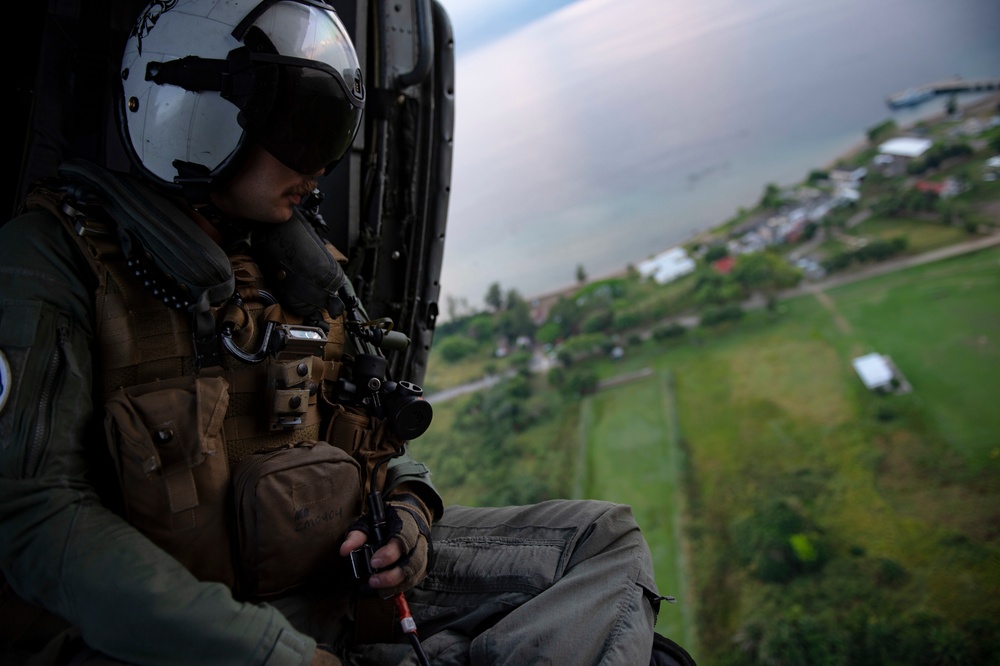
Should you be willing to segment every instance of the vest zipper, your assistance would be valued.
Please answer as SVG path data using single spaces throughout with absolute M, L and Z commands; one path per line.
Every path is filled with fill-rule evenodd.
M 65 345 L 68 338 L 68 328 L 64 325 L 60 325 L 57 329 L 57 344 L 51 355 L 46 369 L 38 406 L 36 413 L 34 432 L 24 467 L 24 478 L 34 476 L 40 463 L 42 451 L 48 437 L 49 427 L 56 384 L 59 378 L 65 357 Z

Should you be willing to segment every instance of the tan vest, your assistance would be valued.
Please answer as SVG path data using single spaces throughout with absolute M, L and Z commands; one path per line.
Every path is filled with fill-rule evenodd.
M 53 211 L 81 246 L 97 277 L 95 351 L 95 405 L 104 405 L 108 444 L 119 475 L 127 520 L 203 580 L 224 582 L 244 597 L 268 597 L 306 582 L 327 558 L 333 558 L 348 526 L 361 514 L 363 494 L 384 478 L 384 464 L 376 480 L 369 477 L 376 462 L 391 456 L 399 444 L 380 419 L 329 400 L 324 387 L 340 377 L 345 346 L 344 319 L 325 316 L 330 331 L 313 353 L 283 354 L 250 364 L 222 351 L 219 365 L 197 368 L 190 313 L 164 305 L 158 292 L 146 284 L 142 267 L 125 259 L 115 229 L 106 222 L 68 218 L 59 195 L 42 189 L 31 196 L 29 206 Z M 233 340 L 243 351 L 257 350 L 269 327 L 303 323 L 259 296 L 265 280 L 250 256 L 230 256 L 241 304 L 230 303 L 212 310 L 217 326 L 230 322 Z

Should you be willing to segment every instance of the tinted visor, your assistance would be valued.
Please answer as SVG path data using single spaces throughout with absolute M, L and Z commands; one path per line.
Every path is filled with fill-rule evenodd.
M 282 56 L 254 54 L 254 95 L 239 115 L 239 121 L 249 136 L 285 165 L 299 173 L 310 174 L 331 169 L 349 150 L 360 125 L 363 107 L 363 89 L 360 70 L 344 73 L 353 77 L 347 82 L 341 73 L 320 62 Z

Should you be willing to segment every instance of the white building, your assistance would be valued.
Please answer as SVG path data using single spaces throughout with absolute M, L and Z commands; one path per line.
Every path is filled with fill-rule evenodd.
M 665 284 L 693 271 L 696 265 L 694 260 L 688 256 L 684 248 L 675 247 L 651 258 L 638 263 L 636 267 L 639 273 L 645 278 L 652 277 L 658 284 Z
M 867 388 L 871 390 L 882 390 L 891 388 L 894 372 L 892 367 L 887 358 L 877 353 L 871 353 L 854 359 L 851 364 Z
M 933 144 L 931 140 L 922 138 L 910 137 L 898 137 L 889 140 L 879 145 L 878 150 L 880 154 L 913 159 L 919 157 L 929 150 Z

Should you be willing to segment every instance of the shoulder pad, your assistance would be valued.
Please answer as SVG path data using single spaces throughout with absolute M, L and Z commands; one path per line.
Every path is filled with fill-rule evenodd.
M 224 251 L 176 204 L 130 175 L 106 170 L 84 160 L 73 159 L 66 162 L 59 168 L 60 175 L 80 182 L 96 191 L 107 211 L 117 224 L 122 249 L 127 257 L 148 254 L 158 269 L 175 280 L 190 296 L 189 310 L 193 312 L 207 312 L 211 306 L 229 298 L 235 289 L 235 281 L 229 260 Z

